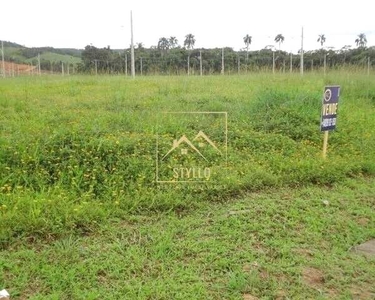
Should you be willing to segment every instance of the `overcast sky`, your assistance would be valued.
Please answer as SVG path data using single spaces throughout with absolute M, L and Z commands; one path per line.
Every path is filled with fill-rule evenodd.
M 186 1 L 158 0 L 114 0 L 98 1 L 66 0 L 62 1 L 52 0 L 3 0 L 0 6 L 2 12 L 0 20 L 0 40 L 12 41 L 29 47 L 46 46 L 70 48 L 83 48 L 89 44 L 99 47 L 124 48 L 130 45 L 130 10 L 133 10 L 134 30 L 134 42 L 141 42 L 147 47 L 156 45 L 160 37 L 176 36 L 181 46 L 187 33 L 192 33 L 196 39 L 195 48 L 231 47 L 237 50 L 245 47 L 243 37 L 248 34 L 254 37 L 250 49 L 257 50 L 269 45 L 275 45 L 274 38 L 280 32 L 286 39 L 281 46 L 281 50 L 296 52 L 301 46 L 301 27 L 304 26 L 304 49 L 309 50 L 320 48 L 317 38 L 319 34 L 325 34 L 326 38 L 325 46 L 339 49 L 346 45 L 356 46 L 354 42 L 358 33 L 365 33 L 368 41 L 367 46 L 375 45 L 375 24 L 373 20 L 374 4 L 368 0 L 358 0 L 350 2 L 331 0 L 300 1 L 294 0 L 280 0 L 257 1 L 245 0 L 215 1 L 193 0 Z

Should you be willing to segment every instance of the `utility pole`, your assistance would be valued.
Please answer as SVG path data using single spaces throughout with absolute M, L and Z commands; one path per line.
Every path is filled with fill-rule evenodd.
M 222 64 L 221 73 L 223 76 L 225 71 L 224 68 L 224 46 L 222 49 Z
M 1 42 L 2 46 L 2 75 L 4 79 L 6 76 L 5 71 L 5 67 L 4 54 L 4 50 L 3 41 Z
M 238 74 L 240 74 L 240 59 L 239 54 L 237 54 L 238 66 Z
M 368 57 L 367 72 L 368 77 L 370 74 L 370 68 L 371 64 L 370 57 Z
M 302 76 L 304 72 L 304 52 L 303 48 L 304 36 L 303 28 L 302 26 L 301 42 L 301 55 L 300 72 Z
M 275 73 L 275 51 L 272 51 L 273 55 L 273 66 L 272 69 L 274 75 Z
M 38 53 L 38 75 L 40 76 L 41 75 L 41 71 L 40 58 L 40 53 Z
M 135 64 L 134 51 L 133 28 L 133 24 L 132 11 L 130 12 L 131 22 L 131 72 L 132 78 L 135 78 Z
M 290 73 L 292 73 L 293 69 L 293 55 L 291 51 L 290 56 Z
M 327 56 L 327 55 L 325 52 L 324 57 L 324 75 L 326 75 L 326 62 L 327 58 L 326 60 Z
M 62 76 L 64 76 L 64 64 L 62 61 L 61 66 Z
M 188 77 L 190 74 L 190 54 L 188 54 Z
M 203 67 L 202 56 L 202 52 L 200 49 L 200 76 L 203 76 Z
M 96 59 L 94 59 L 95 67 L 95 75 L 97 75 L 97 69 L 98 71 L 97 64 L 98 60 Z
M 140 58 L 140 67 L 141 77 L 143 74 L 143 60 L 141 56 Z
M 311 63 L 311 71 L 313 71 L 314 66 L 314 62 L 312 58 Z

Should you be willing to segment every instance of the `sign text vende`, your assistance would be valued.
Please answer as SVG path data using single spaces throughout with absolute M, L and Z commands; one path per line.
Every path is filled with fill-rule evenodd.
M 336 129 L 337 120 L 338 106 L 339 99 L 340 93 L 340 87 L 338 86 L 326 86 L 324 90 L 321 119 L 321 131 L 328 131 Z

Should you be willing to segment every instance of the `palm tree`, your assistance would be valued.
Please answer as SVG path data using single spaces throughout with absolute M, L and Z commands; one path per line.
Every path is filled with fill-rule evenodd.
M 249 47 L 252 42 L 252 36 L 248 36 L 250 35 L 248 33 L 243 39 L 246 46 L 246 60 L 248 60 L 248 53 Z
M 164 37 L 163 37 L 159 39 L 157 47 L 160 51 L 161 49 L 161 54 L 163 55 L 165 51 L 166 51 L 170 48 L 170 44 L 168 39 Z
M 366 46 L 367 42 L 366 35 L 364 33 L 360 33 L 358 36 L 358 37 L 355 41 L 355 42 L 357 46 L 357 47 L 364 48 Z
M 172 36 L 169 38 L 169 43 L 171 48 L 176 48 L 178 45 L 178 41 L 176 37 Z
M 278 34 L 275 38 L 274 41 L 279 44 L 279 50 L 280 52 L 281 43 L 283 43 L 285 39 L 283 35 L 282 34 Z
M 326 42 L 326 38 L 324 34 L 320 34 L 318 37 L 317 42 L 320 42 L 321 46 L 322 48 L 325 42 Z
M 188 49 L 193 49 L 195 44 L 195 40 L 194 35 L 190 33 L 185 36 L 184 46 Z
M 185 36 L 184 46 L 188 49 L 192 49 L 194 48 L 195 40 L 194 35 L 193 35 L 190 33 Z M 190 54 L 188 54 L 188 75 L 190 75 Z

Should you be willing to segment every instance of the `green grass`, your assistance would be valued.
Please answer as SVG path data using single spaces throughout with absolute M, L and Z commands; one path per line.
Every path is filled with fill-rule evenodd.
M 63 292 L 73 299 L 94 299 L 107 293 L 116 300 L 127 294 L 129 298 L 183 299 L 187 298 L 240 299 L 245 293 L 272 298 L 281 290 L 292 298 L 309 298 L 328 297 L 331 292 L 347 298 L 354 293 L 351 288 L 362 288 L 371 293 L 368 283 L 374 276 L 365 260 L 348 254 L 349 246 L 374 236 L 373 179 L 346 180 L 350 178 L 372 177 L 375 172 L 375 78 L 347 73 L 330 73 L 326 78 L 316 74 L 303 76 L 280 74 L 274 76 L 265 73 L 245 76 L 175 77 L 145 77 L 141 78 L 76 76 L 68 77 L 13 78 L 0 81 L 0 247 L 2 251 L 0 266 L 3 270 L 0 287 L 6 286 L 22 299 L 28 293 L 34 294 L 34 299 L 64 299 Z M 216 167 L 226 169 L 213 184 L 161 185 L 155 183 L 155 144 L 160 114 L 166 111 L 228 111 L 228 166 L 223 161 Z M 320 108 L 323 89 L 325 84 L 340 84 L 342 88 L 337 131 L 330 133 L 328 160 L 321 159 L 322 135 L 319 131 Z M 323 271 L 325 281 L 312 288 L 302 282 L 303 267 Z M 320 203 L 325 197 L 332 202 L 328 208 Z M 242 210 L 246 213 L 227 215 L 227 211 Z M 358 223 L 357 216 L 367 220 L 365 226 Z M 173 127 L 166 126 L 164 134 L 169 134 Z M 306 248 L 312 248 L 313 255 L 306 255 Z M 193 132 L 198 129 L 192 125 L 186 129 Z M 255 261 L 261 266 L 254 269 L 251 264 Z
M 375 292 L 373 284 L 375 276 L 374 261 L 348 251 L 352 246 L 375 236 L 375 224 L 374 205 L 375 179 L 351 179 L 338 184 L 331 188 L 310 186 L 298 189 L 271 189 L 258 193 L 250 193 L 244 197 L 228 200 L 219 205 L 211 202 L 201 203 L 197 210 L 163 213 L 129 214 L 120 219 L 113 219 L 84 235 L 68 235 L 61 239 L 46 241 L 21 240 L 13 243 L 12 247 L 0 252 L 0 286 L 7 288 L 15 299 L 242 299 L 243 295 L 249 294 L 264 299 L 319 299 L 372 299 Z M 328 207 L 323 201 L 329 201 Z

